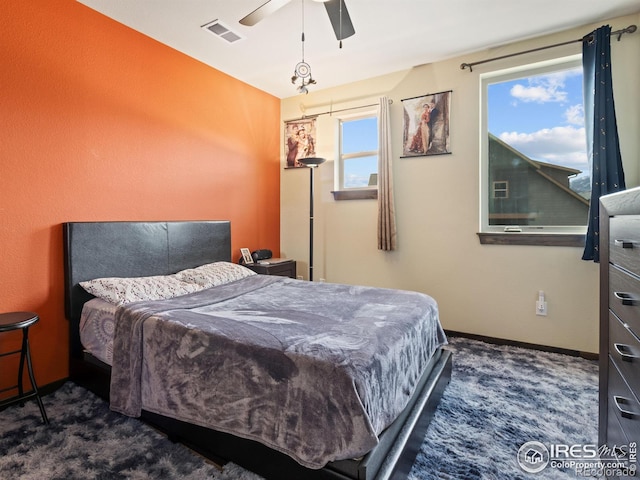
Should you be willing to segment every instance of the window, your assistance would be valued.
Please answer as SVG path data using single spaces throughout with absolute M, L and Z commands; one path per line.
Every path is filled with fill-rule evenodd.
M 508 198 L 508 182 L 506 181 L 494 181 L 493 184 L 493 198 L 504 198 L 504 199 Z
M 339 149 L 336 176 L 336 191 L 334 195 L 336 199 L 367 198 L 378 198 L 372 194 L 372 189 L 377 195 L 377 184 L 378 162 L 378 133 L 377 116 L 374 112 L 352 117 L 339 119 Z
M 582 86 L 582 69 L 580 57 L 564 59 L 481 76 L 482 92 L 482 194 L 481 231 L 486 233 L 519 232 L 525 233 L 584 234 L 587 226 L 590 191 L 590 178 L 586 147 Z

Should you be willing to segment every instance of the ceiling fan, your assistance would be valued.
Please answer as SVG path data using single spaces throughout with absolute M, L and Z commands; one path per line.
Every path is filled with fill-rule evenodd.
M 321 1 L 324 5 L 338 41 L 349 37 L 353 35 L 355 31 L 345 4 L 344 0 L 313 0 L 316 1 Z M 240 24 L 247 26 L 253 26 L 285 5 L 291 2 L 291 0 L 269 0 L 247 15 L 240 20 Z

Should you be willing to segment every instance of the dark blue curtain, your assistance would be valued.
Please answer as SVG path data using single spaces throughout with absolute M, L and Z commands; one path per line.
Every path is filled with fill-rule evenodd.
M 599 28 L 583 39 L 584 105 L 587 142 L 587 151 L 591 165 L 591 194 L 587 234 L 582 259 L 599 262 L 599 197 L 604 195 L 626 189 L 619 145 L 613 94 L 611 68 L 610 41 L 611 27 L 607 25 Z

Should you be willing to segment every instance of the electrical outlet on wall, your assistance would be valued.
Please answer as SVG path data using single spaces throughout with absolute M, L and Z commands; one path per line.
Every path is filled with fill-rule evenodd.
M 535 309 L 536 307 L 536 315 L 541 316 L 546 316 L 547 314 L 547 302 L 546 300 L 544 291 L 539 291 L 538 294 L 538 300 L 537 298 Z

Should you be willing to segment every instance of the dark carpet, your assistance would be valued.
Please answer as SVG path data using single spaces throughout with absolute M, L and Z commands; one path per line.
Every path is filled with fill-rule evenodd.
M 472 480 L 565 479 L 578 478 L 575 472 L 568 469 L 560 470 L 549 467 L 537 474 L 525 473 L 516 461 L 519 447 L 532 440 L 547 445 L 567 444 L 572 445 L 597 444 L 598 396 L 598 362 L 564 355 L 508 346 L 498 346 L 464 339 L 450 338 L 454 364 L 451 383 L 446 390 L 409 477 L 413 480 L 439 479 Z
M 530 440 L 546 444 L 595 444 L 597 440 L 597 362 L 579 358 L 520 348 L 494 345 L 461 338 L 451 338 L 449 347 L 454 353 L 454 364 L 451 383 L 446 390 L 409 477 L 410 480 L 473 480 L 562 479 L 577 478 L 575 472 L 549 467 L 537 474 L 526 473 L 518 466 L 517 455 L 519 447 Z M 43 399 L 51 424 L 43 425 L 35 402 L 28 402 L 24 407 L 14 406 L 0 412 L 0 478 L 4 480 L 17 479 L 51 480 L 92 479 L 177 479 L 254 480 L 260 477 L 229 463 L 222 469 L 138 421 L 112 412 L 104 401 L 72 383 L 68 383 Z

